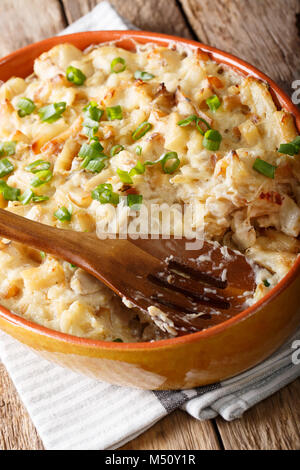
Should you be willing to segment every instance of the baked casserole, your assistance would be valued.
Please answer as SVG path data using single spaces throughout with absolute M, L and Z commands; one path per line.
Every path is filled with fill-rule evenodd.
M 299 253 L 300 213 L 300 138 L 297 134 L 292 115 L 276 106 L 266 84 L 252 77 L 243 77 L 225 65 L 218 64 L 201 51 L 173 45 L 167 48 L 151 44 L 136 46 L 136 52 L 131 52 L 111 44 L 90 47 L 84 53 L 71 44 L 62 44 L 41 55 L 35 62 L 33 74 L 26 79 L 12 78 L 0 86 L 0 207 L 41 223 L 83 232 L 95 232 L 98 219 L 109 220 L 111 207 L 119 207 L 122 213 L 137 217 L 141 203 L 149 207 L 154 204 L 185 205 L 196 199 L 201 208 L 206 238 L 244 253 L 256 268 L 256 290 L 251 302 L 259 300 L 290 270 Z M 149 320 L 125 304 L 101 283 L 80 269 L 64 261 L 8 240 L 1 240 L 0 245 L 0 259 L 2 270 L 0 281 L 0 303 L 19 315 L 49 328 L 76 336 L 111 341 L 135 342 L 156 340 L 170 336 Z

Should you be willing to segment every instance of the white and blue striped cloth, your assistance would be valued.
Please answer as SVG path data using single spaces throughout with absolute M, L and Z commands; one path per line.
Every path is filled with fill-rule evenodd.
M 145 431 L 162 418 L 180 406 L 194 417 L 201 420 L 210 419 L 220 415 L 227 420 L 239 418 L 246 410 L 277 391 L 300 376 L 300 352 L 297 361 L 292 362 L 293 352 L 295 359 L 295 344 L 300 350 L 300 329 L 276 354 L 258 366 L 236 377 L 220 383 L 192 390 L 178 391 L 163 391 L 153 392 L 114 386 L 81 376 L 48 362 L 3 333 L 0 333 L 0 357 L 7 369 L 47 449 L 87 449 L 91 450 L 116 449 Z M 112 29 L 125 30 L 129 27 L 117 14 L 107 2 L 102 2 L 91 12 L 66 29 L 63 33 L 68 33 L 91 30 L 108 30 Z

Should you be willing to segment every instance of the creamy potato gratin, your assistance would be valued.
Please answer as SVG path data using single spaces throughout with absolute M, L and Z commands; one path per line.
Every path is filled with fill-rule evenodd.
M 254 300 L 260 298 L 289 271 L 299 252 L 300 212 L 300 141 L 291 114 L 276 107 L 266 84 L 251 77 L 242 77 L 232 70 L 213 61 L 200 50 L 181 50 L 174 46 L 166 48 L 151 44 L 137 47 L 137 52 L 130 52 L 111 44 L 91 47 L 84 52 L 69 44 L 62 44 L 41 55 L 35 62 L 33 74 L 26 79 L 12 78 L 0 86 L 0 207 L 33 220 L 71 230 L 93 232 L 96 227 L 96 212 L 100 210 L 105 218 L 109 205 L 120 205 L 120 196 L 126 195 L 129 209 L 133 204 L 172 203 L 185 204 L 195 197 L 203 209 L 206 237 L 241 251 L 260 267 Z M 3 239 L 0 243 L 0 303 L 18 315 L 53 329 L 81 337 L 120 341 L 147 341 L 166 336 L 146 318 L 126 306 L 107 288 L 80 269 L 46 254 Z

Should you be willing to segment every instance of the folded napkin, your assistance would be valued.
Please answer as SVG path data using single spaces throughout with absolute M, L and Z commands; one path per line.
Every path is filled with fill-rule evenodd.
M 47 449 L 52 450 L 87 449 L 91 450 L 116 449 L 145 431 L 163 417 L 180 406 L 197 419 L 210 419 L 220 415 L 227 420 L 232 420 L 241 416 L 246 410 L 300 376 L 300 361 L 295 353 L 295 347 L 300 348 L 300 330 L 278 351 L 266 361 L 254 368 L 234 378 L 212 385 L 184 391 L 144 391 L 115 386 L 87 378 L 48 362 L 0 331 L 0 357 L 7 369 Z M 102 2 L 91 12 L 66 29 L 63 34 L 96 29 L 127 29 L 127 24 L 117 14 L 107 2 Z

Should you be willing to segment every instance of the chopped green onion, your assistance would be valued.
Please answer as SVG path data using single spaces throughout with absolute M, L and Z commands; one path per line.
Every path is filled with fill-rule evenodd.
M 128 184 L 132 184 L 133 182 L 133 181 L 129 173 L 129 172 L 122 170 L 118 168 L 116 171 L 121 181 L 122 182 Z
M 103 150 L 103 146 L 101 144 L 98 140 L 93 140 L 90 144 L 86 144 L 86 143 L 82 145 L 78 154 L 79 157 L 84 159 L 89 156 L 89 159 L 93 159 L 101 155 Z
M 119 338 L 117 338 L 113 340 L 113 342 L 118 343 L 123 343 L 123 340 Z
M 83 133 L 91 139 L 92 138 L 96 135 L 99 129 L 99 126 L 90 127 L 86 126 L 84 126 L 83 129 Z
M 299 153 L 300 151 L 300 136 L 297 136 L 293 141 L 289 143 L 285 143 L 281 144 L 278 150 L 279 153 L 287 154 L 291 156 L 293 156 Z
M 37 172 L 35 177 L 31 182 L 31 186 L 34 187 L 38 187 L 43 185 L 46 184 L 52 180 L 53 176 L 53 175 L 52 171 L 48 170 L 45 170 Z
M 90 102 L 84 109 L 86 118 L 88 118 L 94 121 L 99 122 L 104 113 L 105 112 L 96 105 L 98 104 L 94 102 Z
M 134 77 L 135 79 L 139 79 L 145 81 L 146 81 L 150 80 L 154 78 L 154 75 L 150 73 L 143 71 L 138 70 L 134 73 Z
M 297 147 L 298 151 L 300 151 L 300 136 L 297 136 L 292 142 L 293 145 Z
M 42 259 L 45 259 L 46 255 L 44 251 L 40 251 L 40 255 Z
M 264 281 L 263 279 L 263 282 L 265 286 L 266 287 L 270 287 L 270 285 L 269 281 L 265 279 Z
M 136 153 L 139 157 L 142 153 L 142 147 L 141 146 L 137 146 L 135 150 Z
M 132 177 L 136 175 L 140 175 L 145 173 L 146 165 L 150 164 L 151 163 L 152 165 L 152 162 L 145 162 L 145 164 L 141 163 L 143 162 L 138 161 L 135 167 L 132 168 L 129 172 L 119 169 L 117 169 L 117 174 L 119 175 L 120 179 L 123 183 L 129 184 L 133 184 L 133 182 Z
M 66 207 L 60 207 L 54 214 L 54 215 L 58 220 L 63 221 L 71 221 L 72 214 L 71 213 Z
M 112 121 L 113 120 L 121 120 L 123 119 L 123 115 L 121 106 L 117 105 L 118 106 L 110 107 L 106 108 L 106 112 L 107 114 L 108 120 Z
M 96 157 L 96 158 L 89 160 L 89 161 L 85 167 L 86 171 L 89 171 L 93 173 L 100 173 L 105 167 L 105 159 L 101 157 Z M 84 162 L 82 165 L 83 166 Z
M 168 152 L 160 161 L 163 171 L 167 174 L 171 174 L 175 172 L 178 168 L 180 164 L 180 160 L 177 153 L 175 152 Z M 173 161 L 173 163 L 167 163 L 169 164 L 166 163 L 170 161 Z
M 66 102 L 58 102 L 60 103 L 56 103 L 45 106 L 39 109 L 38 113 L 42 122 L 53 123 L 55 122 L 62 117 L 63 112 L 66 110 Z
M 114 73 L 118 73 L 123 72 L 126 68 L 126 61 L 122 57 L 118 57 L 114 59 L 113 60 L 111 63 L 111 72 Z
M 73 269 L 77 269 L 79 268 L 75 265 L 70 263 L 70 267 Z
M 191 123 L 192 122 L 194 122 L 199 118 L 195 115 L 190 115 L 189 117 L 178 122 L 177 125 L 182 126 L 180 127 L 185 127 Z
M 202 144 L 206 149 L 213 151 L 219 150 L 222 139 L 222 137 L 220 133 L 216 130 L 211 129 L 207 131 L 206 131 L 204 135 L 204 138 Z
M 81 70 L 75 67 L 71 66 L 70 66 L 67 68 L 66 75 L 68 81 L 73 83 L 78 86 L 83 85 L 87 77 L 85 75 Z
M 21 193 L 20 189 L 8 186 L 6 182 L 2 181 L 0 181 L 0 194 L 2 194 L 3 198 L 8 201 L 17 201 Z
M 278 151 L 279 153 L 286 154 L 292 156 L 296 155 L 298 152 L 297 148 L 292 144 L 290 143 L 282 143 L 284 144 L 280 144 Z
M 201 118 L 197 118 L 196 123 L 196 127 L 199 132 L 204 136 L 207 131 L 210 130 L 211 130 L 211 128 L 209 124 L 205 119 Z M 205 125 L 205 129 L 201 129 L 203 128 L 200 126 L 200 123 L 203 123 Z M 219 131 L 214 131 L 217 132 Z
M 95 102 L 91 102 L 84 108 L 85 114 L 85 119 L 83 123 L 83 132 L 91 138 L 93 138 L 98 131 L 99 129 L 99 122 L 104 112 L 103 110 L 99 108 Z
M 221 102 L 217 95 L 213 95 L 207 99 L 206 102 L 211 111 L 215 112 L 221 105 Z
M 102 152 L 104 147 L 100 143 L 98 139 L 95 138 L 90 144 L 83 144 L 78 154 L 83 160 L 80 168 L 84 168 L 88 171 L 95 173 L 99 173 L 103 170 L 105 166 L 105 161 L 109 158 L 104 154 Z
M 119 144 L 116 145 L 111 148 L 110 154 L 111 156 L 112 157 L 119 153 L 123 150 L 124 150 L 124 146 L 123 146 Z
M 18 200 L 24 205 L 26 205 L 30 203 L 31 201 L 35 203 L 42 202 L 43 202 L 50 199 L 49 198 L 48 196 L 36 196 L 34 192 L 30 189 L 27 189 L 23 194 L 18 197 Z
M 152 129 L 152 124 L 146 121 L 143 122 L 143 123 L 139 125 L 137 129 L 132 133 L 132 139 L 136 141 L 143 137 L 146 133 Z
M 3 158 L 5 159 L 0 160 L 0 178 L 1 178 L 8 175 L 13 172 L 14 168 L 14 166 L 7 158 Z
M 30 204 L 29 203 L 32 199 L 34 195 L 33 191 L 29 189 L 28 189 L 18 198 L 20 202 L 24 205 Z
M 192 123 L 193 122 L 195 122 L 197 130 L 203 135 L 204 135 L 205 131 L 209 130 L 211 129 L 211 128 L 207 121 L 195 115 L 190 115 L 189 117 L 185 119 L 178 122 L 177 125 L 179 125 L 181 127 L 185 127 Z M 206 127 L 206 129 L 204 130 L 201 128 L 200 123 L 204 123 Z
M 21 98 L 18 103 L 17 105 L 18 111 L 18 115 L 21 117 L 25 117 L 23 116 L 29 115 L 36 109 L 36 105 L 35 104 L 31 99 L 27 98 Z
M 93 200 L 97 200 L 102 204 L 112 203 L 110 204 L 117 205 L 119 202 L 119 196 L 118 194 L 113 192 L 112 185 L 107 183 L 105 184 L 101 184 L 96 188 L 92 191 L 91 196 Z
M 129 194 L 127 197 L 127 205 L 134 210 L 139 210 L 143 200 L 143 196 L 142 195 L 134 194 Z
M 277 167 L 273 165 L 258 157 L 255 161 L 253 165 L 253 169 L 267 177 L 270 178 L 274 179 L 275 175 L 275 172 Z
M 144 174 L 145 172 L 145 165 L 149 164 L 146 161 L 144 165 L 142 162 L 138 161 L 135 167 L 130 170 L 130 176 L 134 176 L 140 174 Z
M 12 142 L 0 142 L 0 157 L 7 156 L 11 156 L 15 154 L 16 150 L 16 142 L 10 141 Z
M 32 199 L 33 202 L 36 203 L 43 202 L 49 200 L 49 197 L 47 196 L 38 196 L 34 195 Z
M 30 164 L 25 167 L 25 170 L 30 172 L 34 174 L 39 172 L 40 171 L 48 170 L 50 168 L 51 164 L 50 162 L 43 160 L 38 160 Z

